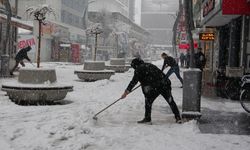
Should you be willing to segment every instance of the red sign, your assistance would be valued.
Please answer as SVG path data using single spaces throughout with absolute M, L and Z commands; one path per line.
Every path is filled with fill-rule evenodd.
M 75 63 L 79 63 L 80 61 L 80 44 L 71 44 L 72 56 L 72 62 Z
M 250 15 L 250 5 L 249 0 L 223 0 L 222 7 L 222 14 L 225 15 Z
M 20 49 L 24 48 L 28 46 L 32 46 L 35 45 L 35 39 L 33 38 L 30 39 L 22 40 L 18 42 L 18 49 Z
M 184 44 L 179 44 L 179 49 L 189 49 L 190 47 L 189 43 L 182 43 Z M 195 40 L 194 43 L 194 48 L 198 48 L 198 44 Z

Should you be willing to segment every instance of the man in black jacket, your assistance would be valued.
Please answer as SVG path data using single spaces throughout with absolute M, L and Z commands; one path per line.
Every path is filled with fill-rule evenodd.
M 196 52 L 195 55 L 194 54 L 196 68 L 199 68 L 202 72 L 204 67 L 205 67 L 206 61 L 205 55 L 202 53 L 202 48 L 198 48 L 197 54 Z
M 135 69 L 133 78 L 130 82 L 127 88 L 121 97 L 122 99 L 126 97 L 139 81 L 141 84 L 142 90 L 145 97 L 145 115 L 143 120 L 137 122 L 140 123 L 146 123 L 151 122 L 151 113 L 152 105 L 154 101 L 160 94 L 163 96 L 170 106 L 175 116 L 176 120 L 176 122 L 181 123 L 181 119 L 179 111 L 177 106 L 173 99 L 171 92 L 171 83 L 169 79 L 164 77 L 166 76 L 163 73 L 159 68 L 152 64 L 146 63 L 142 60 L 138 58 L 136 58 L 131 62 L 131 67 Z
M 175 73 L 177 77 L 183 85 L 183 80 L 181 76 L 180 75 L 180 71 L 179 67 L 177 63 L 173 57 L 169 56 L 165 53 L 162 53 L 161 56 L 164 60 L 164 63 L 162 67 L 162 73 L 166 67 L 170 66 L 170 68 L 167 73 L 166 76 L 166 78 L 170 78 L 168 77 L 173 73 Z
M 19 63 L 24 67 L 25 65 L 23 61 L 25 59 L 29 61 L 30 63 L 31 61 L 28 56 L 27 54 L 31 49 L 31 48 L 29 45 L 28 47 L 21 49 L 16 55 L 15 59 L 16 63 L 12 70 L 10 71 L 10 75 L 13 75 L 13 73 L 17 67 L 18 67 Z

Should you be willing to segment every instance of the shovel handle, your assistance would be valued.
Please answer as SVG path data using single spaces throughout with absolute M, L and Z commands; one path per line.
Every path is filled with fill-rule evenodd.
M 122 99 L 123 98 L 120 98 L 118 99 L 106 107 L 104 108 L 92 117 L 94 118 L 92 119 L 97 118 L 98 115 L 113 105 Z M 132 92 L 141 86 L 140 84 L 139 86 L 138 86 L 131 91 L 130 94 Z

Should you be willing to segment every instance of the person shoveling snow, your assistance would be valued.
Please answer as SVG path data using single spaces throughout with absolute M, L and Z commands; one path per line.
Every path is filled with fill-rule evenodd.
M 151 113 L 152 105 L 154 101 L 160 94 L 163 96 L 170 106 L 175 116 L 175 118 L 177 123 L 181 123 L 181 119 L 179 111 L 177 106 L 172 96 L 171 89 L 171 82 L 169 79 L 165 78 L 165 76 L 163 73 L 159 68 L 152 64 L 147 63 L 143 63 L 145 62 L 139 58 L 134 58 L 131 64 L 131 67 L 135 69 L 133 77 L 124 93 L 122 94 L 121 99 L 124 99 L 132 90 L 139 81 L 141 84 L 142 90 L 145 97 L 145 114 L 144 118 L 140 121 L 137 122 L 140 123 L 151 123 Z
M 22 49 L 16 54 L 15 61 L 16 61 L 15 66 L 11 69 L 10 74 L 11 75 L 13 75 L 13 73 L 15 70 L 16 69 L 17 69 L 19 64 L 21 64 L 24 68 L 25 66 L 25 65 L 23 61 L 25 59 L 27 60 L 33 65 L 30 59 L 31 58 L 29 58 L 27 53 L 32 49 L 30 48 L 32 47 L 28 46 Z

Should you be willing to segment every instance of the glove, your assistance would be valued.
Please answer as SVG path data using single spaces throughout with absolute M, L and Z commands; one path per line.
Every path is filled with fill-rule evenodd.
M 126 90 L 126 91 L 122 94 L 121 99 L 127 98 L 126 97 L 129 93 L 130 92 Z

